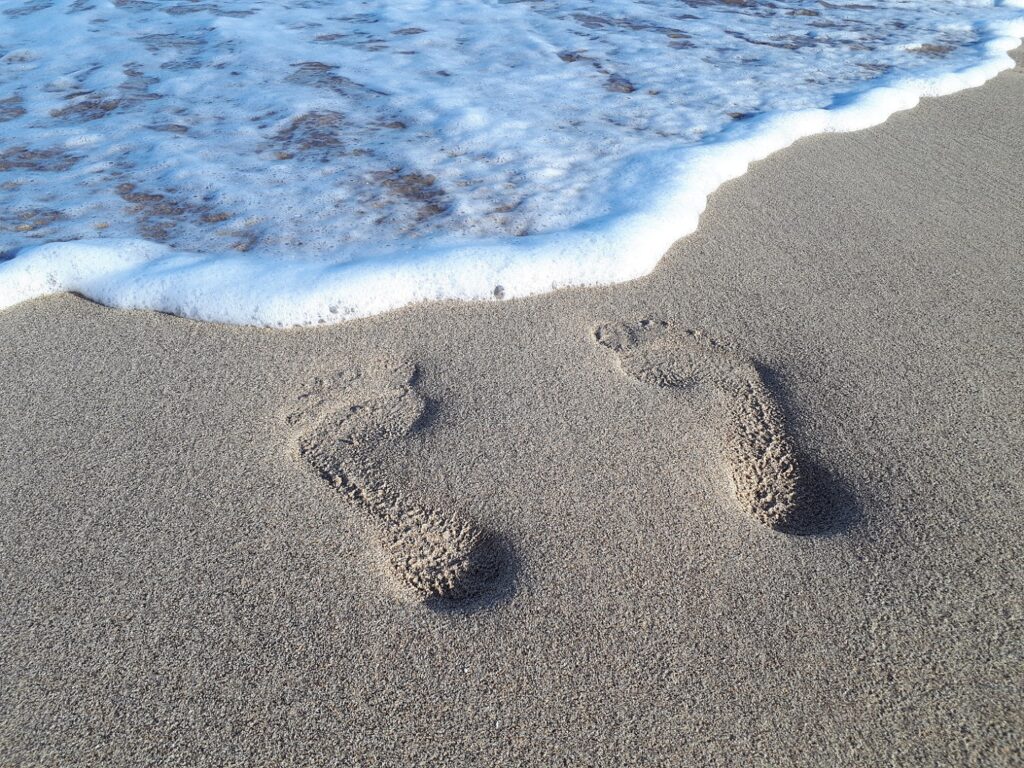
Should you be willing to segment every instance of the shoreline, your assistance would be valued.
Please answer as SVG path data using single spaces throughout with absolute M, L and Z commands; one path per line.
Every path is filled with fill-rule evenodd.
M 651 274 L 673 243 L 696 232 L 710 196 L 725 183 L 743 176 L 752 165 L 806 138 L 867 129 L 919 104 L 922 98 L 939 97 L 980 86 L 1014 66 L 1014 54 L 1024 38 L 1024 17 L 982 25 L 987 36 L 977 44 L 985 53 L 982 60 L 951 72 L 879 77 L 869 89 L 836 94 L 828 106 L 761 114 L 696 144 L 621 159 L 614 175 L 623 186 L 615 196 L 633 201 L 624 213 L 602 215 L 561 230 L 510 237 L 444 242 L 443 237 L 409 249 L 356 257 L 288 258 L 179 251 L 161 243 L 134 239 L 79 239 L 27 247 L 6 262 L 0 253 L 0 310 L 45 295 L 70 291 L 111 307 L 155 310 L 199 320 L 275 328 L 329 324 L 376 315 L 411 305 L 440 300 L 474 301 L 535 296 L 570 287 L 612 286 Z
M 695 233 L 675 244 L 653 273 L 630 283 L 489 303 L 430 302 L 335 326 L 280 331 L 209 324 L 144 311 L 112 310 L 69 295 L 36 300 L 0 312 L 0 391 L 9 407 L 0 412 L 0 534 L 5 554 L 0 585 L 1 760 L 13 764 L 387 764 L 490 765 L 509 762 L 635 765 L 1014 765 L 1024 752 L 1019 701 L 1024 583 L 1015 564 L 1024 532 L 1022 376 L 1024 221 L 1015 192 L 1024 173 L 1024 69 L 1019 65 L 981 87 L 923 103 L 868 131 L 805 138 L 715 191 Z M 408 415 L 386 398 L 411 390 L 424 405 L 410 417 L 418 426 L 357 466 L 416 505 L 454 512 L 500 539 L 505 580 L 491 600 L 454 611 L 422 605 L 394 588 L 367 509 L 329 487 L 298 455 L 304 432 L 290 419 L 340 374 L 348 401 L 351 381 L 368 382 L 353 403 L 386 402 L 382 411 Z M 707 332 L 751 356 L 782 410 L 793 439 L 827 484 L 835 518 L 813 536 L 770 531 L 733 507 L 717 449 L 722 414 L 713 397 L 640 381 L 594 336 L 598 326 L 645 318 Z

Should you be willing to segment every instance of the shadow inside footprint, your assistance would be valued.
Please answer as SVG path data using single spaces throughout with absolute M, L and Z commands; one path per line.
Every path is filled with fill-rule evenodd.
M 495 536 L 453 510 L 435 509 L 409 502 L 387 481 L 380 469 L 388 452 L 402 449 L 402 441 L 429 428 L 438 415 L 438 404 L 421 396 L 416 387 L 419 372 L 415 365 L 405 365 L 382 374 L 360 371 L 317 380 L 299 399 L 299 407 L 288 415 L 286 421 L 297 430 L 296 444 L 299 455 L 324 480 L 367 511 L 375 525 L 385 562 L 404 591 L 432 608 L 448 607 L 457 603 L 474 604 L 489 595 L 488 603 L 509 590 L 509 564 L 511 555 Z
M 813 536 L 828 536 L 843 533 L 858 523 L 861 517 L 860 507 L 854 493 L 840 476 L 810 458 L 798 449 L 801 478 L 798 501 L 789 520 L 776 528 L 781 532 L 792 535 Z M 771 370 L 758 365 L 763 381 L 784 412 L 788 411 L 786 393 L 776 374 Z
M 662 320 L 644 320 L 634 323 L 604 324 L 594 331 L 595 341 L 616 353 L 622 371 L 644 383 L 677 391 L 701 386 L 713 392 L 722 408 L 722 457 L 731 479 L 734 499 L 753 519 L 783 533 L 820 533 L 827 529 L 836 512 L 822 487 L 823 478 L 800 457 L 787 431 L 783 411 L 758 365 L 733 347 L 698 330 L 677 329 Z
M 860 519 L 861 513 L 855 496 L 842 479 L 820 465 L 805 458 L 800 461 L 802 478 L 799 502 L 788 520 L 775 528 L 782 533 L 801 536 L 828 536 L 840 534 L 852 528 Z

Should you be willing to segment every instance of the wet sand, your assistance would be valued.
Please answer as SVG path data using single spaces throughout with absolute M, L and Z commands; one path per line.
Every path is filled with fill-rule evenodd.
M 0 315 L 0 719 L 0 763 L 7 765 L 888 765 L 1011 766 L 1024 760 L 1022 544 L 1024 537 L 1024 210 L 1024 73 L 1019 66 L 981 88 L 929 102 L 870 131 L 803 140 L 714 194 L 698 232 L 675 246 L 652 275 L 633 283 L 495 303 L 423 305 L 344 325 L 284 332 L 203 324 L 151 313 L 111 310 L 69 295 L 26 303 Z M 814 493 L 799 505 L 800 535 L 765 524 L 731 488 L 729 438 L 739 402 L 683 345 L 692 330 L 721 344 L 799 458 L 800 478 Z M 598 338 L 601 325 L 659 323 L 677 335 L 630 357 Z M 452 542 L 450 560 L 430 560 L 439 542 Z

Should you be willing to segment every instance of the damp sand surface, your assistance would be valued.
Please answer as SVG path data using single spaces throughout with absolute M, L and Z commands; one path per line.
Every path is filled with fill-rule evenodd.
M 68 295 L 25 303 L 0 315 L 0 591 L 0 763 L 15 765 L 576 765 L 1018 765 L 1022 757 L 1022 520 L 1024 220 L 1014 193 L 1024 172 L 1024 76 L 1018 67 L 980 88 L 924 104 L 871 131 L 803 140 L 715 193 L 698 233 L 676 245 L 655 273 L 635 283 L 484 304 L 431 304 L 327 328 L 283 332 L 205 324 L 152 313 L 111 310 Z M 663 363 L 648 349 L 638 368 L 596 337 L 603 326 L 637 327 L 643 321 L 721 341 L 772 416 L 769 432 L 795 451 L 800 482 L 811 477 L 830 501 L 803 536 L 766 526 L 738 496 L 729 469 L 730 408 L 722 386 L 661 386 L 645 372 Z M 396 558 L 391 545 L 416 529 L 422 560 Z M 423 599 L 458 584 L 472 599 Z M 60 163 L 61 157 L 11 156 L 10 162 Z

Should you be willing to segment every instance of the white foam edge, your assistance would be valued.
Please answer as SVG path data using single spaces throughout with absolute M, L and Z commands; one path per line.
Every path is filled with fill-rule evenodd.
M 850 132 L 878 125 L 898 111 L 913 108 L 922 97 L 935 97 L 978 86 L 1015 65 L 1009 54 L 1024 37 L 1024 18 L 989 27 L 982 61 L 956 71 L 894 81 L 836 101 L 831 107 L 763 115 L 707 144 L 622 161 L 617 197 L 633 202 L 618 213 L 559 232 L 504 239 L 424 245 L 408 252 L 332 263 L 330 259 L 275 258 L 237 253 L 209 255 L 182 252 L 145 240 L 97 239 L 50 243 L 26 248 L 0 264 L 0 309 L 50 294 L 70 291 L 111 307 L 153 310 L 206 321 L 280 327 L 342 321 L 377 314 L 417 302 L 524 297 L 565 287 L 621 283 L 650 273 L 675 241 L 695 231 L 709 196 L 722 184 L 745 173 L 749 165 L 808 136 L 829 132 Z M 1024 8 L 1024 0 L 1005 0 L 1001 5 Z

